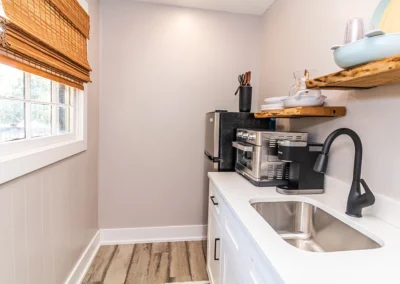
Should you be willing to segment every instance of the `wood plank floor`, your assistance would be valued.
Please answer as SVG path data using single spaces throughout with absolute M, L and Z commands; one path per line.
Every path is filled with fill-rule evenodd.
M 122 245 L 101 246 L 95 258 L 87 272 L 82 283 L 85 284 L 156 284 L 204 281 L 208 281 L 205 256 L 202 241 L 195 241 L 191 242 L 181 242 L 142 244 Z

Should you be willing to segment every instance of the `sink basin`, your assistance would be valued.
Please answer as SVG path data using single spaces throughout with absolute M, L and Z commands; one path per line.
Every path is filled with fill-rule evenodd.
M 374 249 L 381 247 L 378 243 L 329 214 L 316 206 L 302 202 L 291 201 L 289 202 L 264 202 L 250 204 L 264 219 L 286 242 L 295 247 L 306 251 L 315 252 L 329 252 Z

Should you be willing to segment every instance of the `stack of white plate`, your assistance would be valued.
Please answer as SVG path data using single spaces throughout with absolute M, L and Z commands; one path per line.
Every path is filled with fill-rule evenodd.
M 264 99 L 265 104 L 261 105 L 261 111 L 276 110 L 284 109 L 284 107 L 283 100 L 289 97 L 285 96 L 282 96 L 280 97 L 272 97 Z

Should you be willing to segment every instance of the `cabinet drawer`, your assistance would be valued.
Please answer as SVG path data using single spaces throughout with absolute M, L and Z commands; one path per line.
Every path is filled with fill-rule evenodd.
M 227 220 L 226 219 L 225 226 L 225 231 L 227 239 L 229 239 L 230 242 L 237 252 L 241 251 L 240 250 L 239 244 L 241 243 L 241 236 L 234 231 L 235 230 L 231 223 Z
M 208 230 L 208 236 L 207 259 L 207 268 L 211 284 L 220 284 L 220 270 L 221 264 L 220 266 L 221 248 L 221 228 L 216 216 L 209 207 Z
M 280 284 L 282 283 L 268 261 L 264 258 L 260 256 L 256 245 L 244 231 L 243 227 L 237 219 L 233 215 L 228 213 L 225 217 L 222 225 L 223 229 L 223 239 L 226 244 L 227 249 L 231 251 L 231 255 L 234 259 L 232 261 L 240 272 L 247 284 Z
M 249 255 L 248 246 L 241 241 L 240 242 L 239 247 L 235 244 L 232 238 L 225 234 L 223 240 L 223 247 L 224 251 L 229 251 L 229 260 L 234 266 L 238 274 L 243 277 L 243 283 L 252 284 L 280 284 L 280 282 L 275 281 L 275 279 L 268 273 L 268 269 L 266 270 L 262 262 L 257 262 L 261 260 L 256 259 Z M 263 267 L 264 269 L 262 270 L 258 267 Z
M 267 282 L 267 280 L 263 278 L 263 277 L 260 273 L 256 267 L 252 267 L 254 268 L 250 269 L 248 276 L 247 283 L 252 284 L 265 284 L 274 283 L 272 282 Z
M 211 183 L 210 182 L 209 199 L 209 208 L 219 217 L 221 213 L 222 200 L 223 201 L 220 195 Z
M 222 284 L 247 284 L 246 280 L 242 277 L 241 271 L 238 269 L 239 265 L 235 260 L 235 256 L 231 254 L 231 251 L 227 248 L 224 252 L 223 259 Z
M 243 250 L 243 243 L 244 243 L 246 239 L 238 222 L 235 218 L 235 217 L 231 215 L 227 215 L 226 217 L 225 215 L 224 229 L 227 236 L 232 242 L 237 251 L 239 251 Z
M 222 243 L 222 247 L 224 254 L 224 261 L 225 263 L 227 257 L 232 266 L 234 266 L 237 274 L 242 275 L 244 274 L 245 270 L 243 271 L 241 270 L 245 267 L 241 264 L 241 255 L 237 249 L 236 243 L 225 233 L 223 236 Z
M 272 267 L 269 261 L 264 258 L 260 256 L 259 252 L 256 248 L 255 244 L 248 242 L 248 244 L 246 247 L 246 255 L 244 259 L 248 267 L 249 272 L 246 277 L 247 282 L 253 284 L 271 284 L 269 283 L 278 284 L 283 284 L 279 276 Z

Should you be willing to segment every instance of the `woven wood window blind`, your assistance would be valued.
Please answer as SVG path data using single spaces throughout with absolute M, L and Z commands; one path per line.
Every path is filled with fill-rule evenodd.
M 89 16 L 76 0 L 0 0 L 0 19 L 0 62 L 17 68 L 76 88 L 83 89 L 83 84 L 90 81 L 90 68 L 87 57 L 87 39 L 89 38 L 90 22 Z

